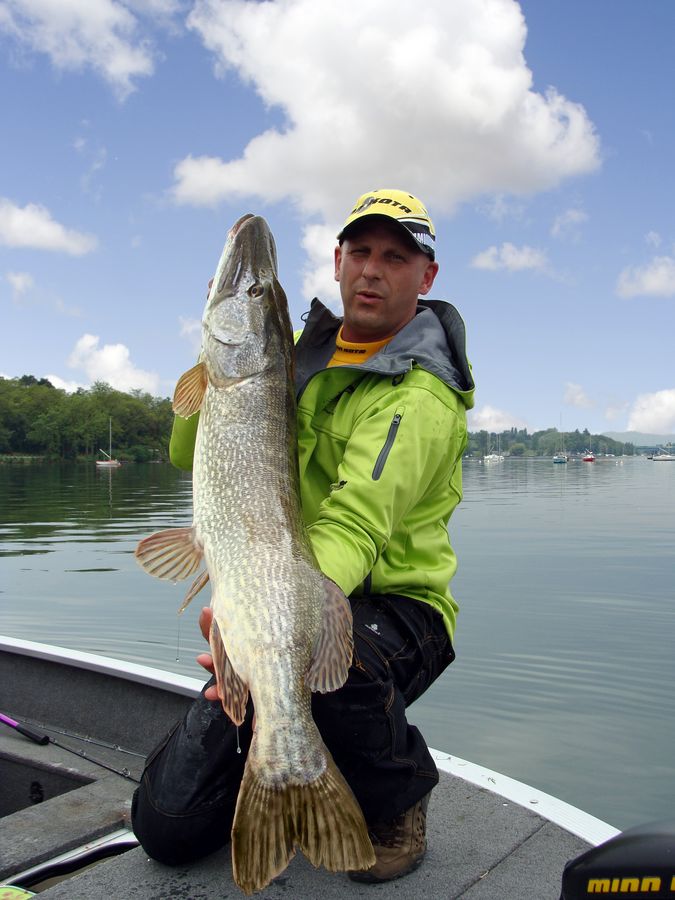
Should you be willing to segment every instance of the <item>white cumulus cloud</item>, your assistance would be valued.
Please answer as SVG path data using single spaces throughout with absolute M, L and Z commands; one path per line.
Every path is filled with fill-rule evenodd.
M 581 385 L 571 382 L 566 382 L 563 400 L 564 404 L 579 408 L 592 408 L 594 405 L 593 401 L 590 399 Z
M 56 68 L 67 70 L 93 69 L 112 86 L 120 98 L 126 97 L 134 88 L 134 79 L 152 74 L 154 67 L 154 54 L 147 38 L 140 34 L 139 18 L 131 11 L 154 16 L 169 15 L 177 10 L 177 4 L 164 0 L 137 0 L 125 3 L 114 0 L 11 0 L 4 0 L 0 5 L 0 29 L 14 39 L 25 50 L 47 55 Z
M 626 268 L 621 273 L 618 280 L 616 289 L 619 296 L 628 298 L 638 296 L 649 296 L 670 297 L 675 296 L 675 259 L 670 256 L 659 256 L 653 258 L 649 263 L 641 267 Z
M 551 228 L 551 232 L 552 236 L 558 238 L 573 237 L 577 235 L 579 226 L 588 220 L 588 216 L 583 210 L 576 208 L 570 208 L 556 217 Z
M 15 300 L 31 289 L 34 285 L 34 279 L 29 273 L 23 272 L 17 272 L 9 271 L 5 276 L 12 288 Z
M 61 389 L 69 393 L 73 393 L 81 388 L 86 389 L 87 386 L 76 381 L 62 379 L 61 377 L 53 374 L 47 374 L 42 376 L 49 380 L 52 385 L 56 388 Z
M 467 416 L 470 431 L 477 431 L 484 430 L 490 432 L 502 432 L 511 428 L 523 429 L 528 428 L 527 422 L 508 412 L 489 405 L 486 405 L 470 410 Z
M 627 426 L 628 430 L 662 434 L 675 432 L 675 388 L 639 395 L 632 406 Z
M 129 391 L 137 388 L 155 395 L 158 391 L 160 380 L 157 374 L 137 368 L 131 361 L 129 348 L 122 344 L 107 344 L 100 346 L 100 337 L 85 333 L 77 342 L 68 359 L 68 366 L 73 369 L 79 369 L 86 374 L 90 382 L 102 381 L 121 391 Z
M 525 245 L 518 247 L 509 242 L 505 242 L 499 248 L 493 245 L 475 256 L 471 262 L 471 266 L 478 269 L 493 270 L 505 269 L 509 271 L 519 271 L 529 269 L 544 270 L 548 263 L 545 252 Z
M 307 260 L 303 273 L 303 297 L 321 297 L 322 301 L 337 313 L 342 314 L 342 309 L 339 288 L 334 276 L 334 262 L 333 251 L 337 243 L 335 239 L 340 227 L 336 224 L 331 225 L 311 225 L 305 229 L 302 241 L 302 245 L 307 255 Z
M 589 172 L 599 165 L 599 141 L 584 108 L 551 88 L 544 94 L 536 92 L 524 55 L 526 25 L 516 0 L 425 0 L 424 4 L 370 0 L 342 5 L 326 0 L 284 0 L 256 3 L 245 0 L 197 0 L 187 22 L 214 56 L 217 73 L 233 70 L 242 81 L 251 84 L 265 105 L 282 111 L 285 123 L 254 136 L 239 158 L 225 159 L 212 155 L 190 155 L 176 164 L 172 194 L 177 202 L 206 206 L 250 196 L 270 203 L 290 199 L 305 214 L 317 214 L 327 223 L 344 217 L 345 200 L 377 187 L 400 186 L 420 194 L 437 212 L 451 212 L 461 201 L 491 194 L 527 194 L 553 187 L 567 177 Z
M 29 204 L 23 207 L 18 206 L 6 198 L 0 198 L 0 243 L 11 247 L 40 249 L 64 252 L 77 256 L 91 252 L 98 245 L 95 237 L 66 227 L 53 219 L 49 209 L 37 204 Z
M 191 317 L 179 316 L 180 330 L 180 337 L 186 338 L 196 357 L 201 348 L 202 332 L 202 324 L 201 320 Z

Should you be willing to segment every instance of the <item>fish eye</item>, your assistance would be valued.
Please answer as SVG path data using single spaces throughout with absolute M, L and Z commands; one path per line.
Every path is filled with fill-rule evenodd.
M 264 293 L 264 289 L 263 285 L 259 282 L 255 282 L 248 290 L 249 296 L 254 299 L 259 299 Z

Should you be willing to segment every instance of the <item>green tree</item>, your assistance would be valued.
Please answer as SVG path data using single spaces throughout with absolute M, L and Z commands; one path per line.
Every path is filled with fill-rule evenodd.
M 56 388 L 47 380 L 26 375 L 16 379 L 0 379 L 0 453 L 43 455 L 65 459 L 79 456 L 94 457 L 100 448 L 108 449 L 108 424 L 112 420 L 113 444 L 116 455 L 123 459 L 168 459 L 168 445 L 173 419 L 171 403 L 167 398 L 157 398 L 140 391 L 129 393 L 117 391 L 104 382 L 97 382 L 87 390 L 81 389 L 72 394 Z

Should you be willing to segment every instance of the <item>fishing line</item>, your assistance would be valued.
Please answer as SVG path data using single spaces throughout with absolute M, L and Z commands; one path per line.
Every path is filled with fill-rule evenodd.
M 180 661 L 180 637 L 181 619 L 180 615 L 177 620 L 177 629 L 176 652 L 176 662 Z

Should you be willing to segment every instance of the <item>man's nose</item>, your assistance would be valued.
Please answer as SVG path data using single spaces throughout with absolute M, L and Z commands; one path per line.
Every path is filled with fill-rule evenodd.
M 381 277 L 381 262 L 375 255 L 370 254 L 364 262 L 362 273 L 364 277 L 371 279 Z

